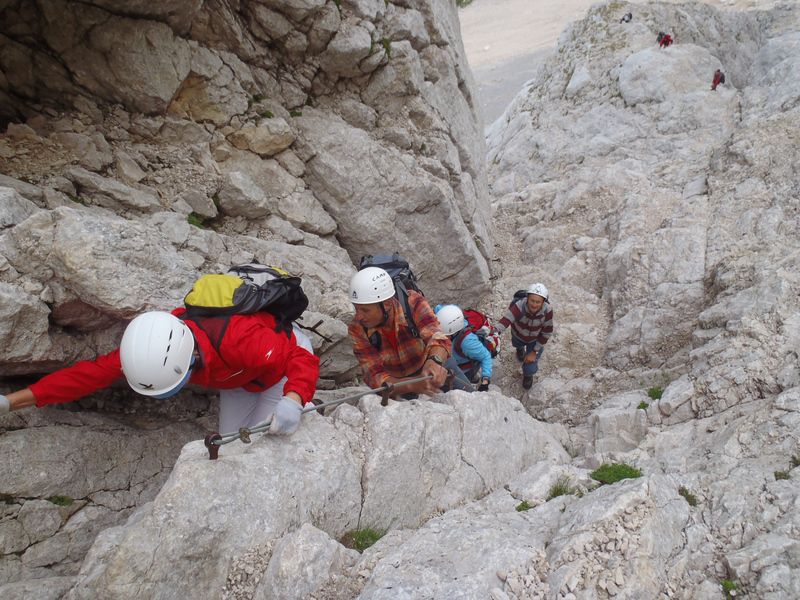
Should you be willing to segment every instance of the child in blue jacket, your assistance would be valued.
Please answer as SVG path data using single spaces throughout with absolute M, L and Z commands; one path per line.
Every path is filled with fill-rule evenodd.
M 461 309 L 455 305 L 438 305 L 435 310 L 443 331 L 452 339 L 452 357 L 463 371 L 469 380 L 475 382 L 479 372 L 481 376 L 478 391 L 487 391 L 492 375 L 492 357 L 489 351 L 475 334 L 465 329 L 468 324 Z

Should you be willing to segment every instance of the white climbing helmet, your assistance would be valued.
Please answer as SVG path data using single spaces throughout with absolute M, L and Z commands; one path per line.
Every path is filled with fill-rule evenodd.
M 465 319 L 462 311 L 457 305 L 442 305 L 437 311 L 436 315 L 444 333 L 449 336 L 461 331 L 465 326 Z
M 170 313 L 157 311 L 152 311 L 138 316 L 131 321 L 124 332 L 120 346 L 120 358 L 123 372 L 131 388 L 139 394 L 154 397 L 167 397 L 177 392 L 188 379 L 191 369 L 194 346 L 194 339 L 191 331 L 185 323 Z
M 376 267 L 368 267 L 357 272 L 351 280 L 350 289 L 350 301 L 354 304 L 371 304 L 381 302 L 393 297 L 395 293 L 394 283 L 390 275 L 383 269 Z
M 545 285 L 541 283 L 535 283 L 528 287 L 526 291 L 528 295 L 532 294 L 537 295 L 541 297 L 546 300 L 548 299 L 548 291 Z

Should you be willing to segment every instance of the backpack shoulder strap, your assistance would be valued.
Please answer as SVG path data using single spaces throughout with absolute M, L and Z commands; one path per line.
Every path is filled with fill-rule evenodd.
M 468 325 L 460 331 L 453 340 L 453 347 L 460 355 L 464 356 L 462 349 L 463 341 L 466 336 L 470 333 Z
M 413 317 L 413 312 L 410 306 L 408 298 L 408 291 L 402 281 L 395 279 L 395 285 L 399 301 L 402 307 L 407 323 L 409 329 L 414 337 L 420 337 L 419 332 Z

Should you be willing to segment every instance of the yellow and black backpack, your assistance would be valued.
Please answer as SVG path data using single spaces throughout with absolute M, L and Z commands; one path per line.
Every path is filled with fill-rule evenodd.
M 195 321 L 208 335 L 213 344 L 218 350 L 231 316 L 266 311 L 276 318 L 276 331 L 281 331 L 291 338 L 292 322 L 299 319 L 308 306 L 308 299 L 301 287 L 301 278 L 292 275 L 280 268 L 257 264 L 234 266 L 225 274 L 215 274 L 203 275 L 196 281 L 184 300 L 186 311 L 184 318 Z

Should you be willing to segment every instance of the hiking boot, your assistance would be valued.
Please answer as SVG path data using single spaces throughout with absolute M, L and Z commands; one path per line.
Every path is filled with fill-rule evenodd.
M 516 349 L 516 357 L 519 362 L 522 362 L 524 359 L 524 347 L 519 347 L 517 348 Z
M 528 375 L 524 376 L 523 377 L 522 385 L 523 389 L 528 390 L 532 387 L 533 380 L 533 376 L 526 376 Z

